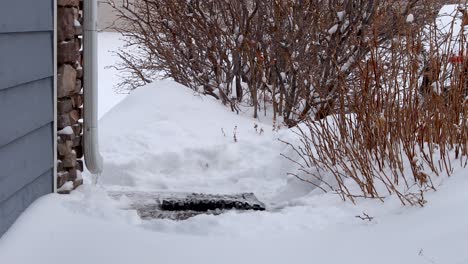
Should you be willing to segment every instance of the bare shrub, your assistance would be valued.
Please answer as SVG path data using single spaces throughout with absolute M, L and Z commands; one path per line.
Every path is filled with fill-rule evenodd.
M 381 199 L 390 194 L 396 194 L 403 204 L 424 205 L 424 192 L 434 188 L 430 175 L 451 175 L 455 166 L 466 167 L 468 162 L 468 127 L 467 78 L 466 73 L 468 65 L 464 56 L 466 44 L 464 28 L 458 35 L 454 21 L 440 30 L 441 25 L 435 22 L 416 35 L 410 23 L 399 27 L 399 34 L 385 47 L 374 45 L 365 60 L 356 64 L 357 71 L 354 80 L 352 89 L 344 88 L 336 101 L 338 112 L 326 119 L 316 120 L 309 118 L 305 124 L 297 127 L 301 140 L 301 146 L 290 146 L 304 159 L 300 164 L 301 176 L 296 176 L 303 179 L 305 174 L 328 184 L 320 184 L 324 190 L 337 192 L 344 199 L 354 200 L 358 197 Z M 460 10 L 457 15 L 460 19 L 468 17 L 465 10 Z M 460 61 L 452 59 L 453 54 L 462 54 Z M 330 172 L 333 182 L 323 176 Z
M 214 96 L 235 110 L 240 102 L 246 102 L 254 108 L 254 118 L 269 105 L 273 108 L 274 118 L 281 117 L 290 128 L 311 115 L 318 119 L 324 118 L 335 111 L 340 94 L 350 92 L 356 76 L 359 72 L 358 64 L 366 60 L 373 47 L 383 47 L 400 34 L 399 29 L 405 22 L 406 17 L 413 12 L 415 18 L 413 29 L 416 33 L 438 9 L 437 0 L 362 1 L 334 0 L 291 1 L 285 0 L 244 0 L 240 1 L 218 0 L 203 1 L 199 0 L 138 0 L 128 6 L 115 9 L 125 26 L 117 29 L 127 37 L 127 47 L 138 47 L 138 53 L 122 51 L 118 54 L 123 62 L 118 68 L 127 72 L 122 86 L 128 89 L 134 89 L 159 77 L 168 77 L 197 91 Z
M 126 37 L 131 52 L 122 51 L 118 54 L 123 62 L 118 68 L 128 73 L 122 85 L 128 89 L 134 89 L 159 77 L 170 78 L 194 90 L 217 98 L 237 112 L 239 103 L 249 103 L 254 109 L 254 117 L 258 116 L 263 108 L 272 107 L 276 125 L 280 117 L 290 127 L 296 126 L 302 143 L 290 146 L 299 154 L 300 160 L 291 160 L 302 167 L 296 176 L 326 191 L 331 190 L 352 201 L 359 197 L 382 199 L 389 194 L 396 194 L 403 204 L 425 204 L 424 192 L 434 188 L 430 175 L 451 174 L 455 160 L 461 166 L 466 166 L 468 147 L 466 88 L 467 62 L 462 58 L 466 48 L 464 33 L 454 42 L 452 38 L 453 25 L 444 37 L 434 20 L 443 2 L 438 0 L 353 1 L 349 0 L 315 0 L 305 1 L 283 0 L 242 0 L 238 1 L 218 0 L 137 0 L 134 4 L 116 10 L 126 26 L 118 29 Z M 454 52 L 462 55 L 460 61 L 450 59 Z M 333 177 L 333 182 L 322 176 L 329 172 Z M 300 176 L 305 174 L 313 180 Z

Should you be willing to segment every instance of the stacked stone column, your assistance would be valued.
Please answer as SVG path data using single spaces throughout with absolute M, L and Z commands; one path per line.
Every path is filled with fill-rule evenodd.
M 58 128 L 57 147 L 58 161 L 57 168 L 57 185 L 59 193 L 66 194 L 76 188 L 83 183 L 81 173 L 83 170 L 83 151 L 82 134 L 83 130 L 82 117 L 83 98 L 82 87 L 83 80 L 82 57 L 82 14 L 83 0 L 58 0 L 57 13 L 57 62 L 58 66 L 57 81 L 57 130 Z

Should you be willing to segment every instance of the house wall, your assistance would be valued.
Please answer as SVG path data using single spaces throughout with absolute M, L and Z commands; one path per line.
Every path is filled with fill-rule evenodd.
M 115 27 L 119 28 L 123 26 L 122 22 L 118 20 L 115 10 L 109 3 L 111 3 L 118 8 L 134 3 L 134 0 L 98 0 L 98 30 L 103 31 L 115 31 Z
M 0 10 L 0 236 L 4 233 L 23 211 L 28 206 L 39 197 L 53 191 L 54 149 L 53 135 L 54 107 L 54 11 L 53 0 L 8 0 L 2 2 Z

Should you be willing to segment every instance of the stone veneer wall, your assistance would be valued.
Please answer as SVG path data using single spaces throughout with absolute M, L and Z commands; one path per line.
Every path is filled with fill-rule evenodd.
M 58 138 L 57 151 L 58 155 L 57 174 L 57 187 L 59 193 L 66 194 L 83 183 L 81 173 L 83 170 L 83 145 L 82 138 L 83 126 L 82 121 L 83 99 L 82 87 L 83 79 L 82 56 L 82 37 L 83 33 L 82 24 L 82 20 L 83 0 L 57 0 L 58 5 L 57 10 L 57 64 L 58 69 L 57 78 L 57 127 Z

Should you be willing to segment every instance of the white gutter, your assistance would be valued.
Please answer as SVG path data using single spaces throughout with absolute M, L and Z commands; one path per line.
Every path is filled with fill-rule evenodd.
M 83 87 L 84 95 L 84 124 L 83 122 L 84 130 L 83 140 L 84 148 L 84 156 L 87 169 L 94 174 L 100 174 L 102 170 L 103 159 L 99 151 L 98 134 L 98 120 L 97 116 L 98 112 L 98 106 L 97 63 L 97 0 L 84 0 L 83 17 L 84 15 L 83 24 L 84 33 L 83 40 L 83 56 L 84 63 L 83 67 L 84 75 Z

